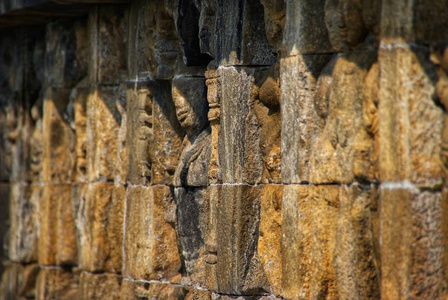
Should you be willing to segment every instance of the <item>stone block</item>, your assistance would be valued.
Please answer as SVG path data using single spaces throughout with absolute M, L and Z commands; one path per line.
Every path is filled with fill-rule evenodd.
M 0 285 L 0 299 L 26 299 L 35 298 L 36 294 L 36 281 L 39 270 L 37 264 L 33 264 L 23 265 L 15 263 L 9 263 L 5 264 L 6 269 L 2 274 Z
M 318 297 L 318 295 L 325 295 L 329 299 L 338 299 L 338 289 L 334 264 L 334 256 L 337 239 L 337 223 L 339 208 L 339 201 L 340 187 L 335 185 L 323 185 L 319 186 L 307 185 L 288 185 L 283 188 L 282 213 L 282 239 L 281 243 L 282 255 L 282 277 L 283 297 L 290 299 L 304 298 L 305 299 Z
M 367 74 L 362 89 L 362 121 L 360 127 L 357 132 L 354 141 L 353 175 L 359 182 L 378 182 L 379 178 L 379 147 L 380 149 L 378 134 L 378 109 L 379 99 L 378 95 L 379 81 L 379 70 L 378 63 L 374 63 Z
M 131 6 L 129 19 L 131 31 L 130 30 L 128 45 L 132 45 L 128 48 L 128 74 L 129 78 L 133 78 L 144 79 L 141 77 L 148 76 L 155 79 L 169 79 L 173 78 L 179 63 L 183 64 L 182 59 L 182 53 L 180 47 L 180 42 L 172 15 L 167 11 L 163 2 L 158 2 L 136 1 Z
M 75 166 L 76 160 L 75 149 L 76 141 L 75 134 L 71 126 L 73 116 L 70 111 L 69 100 L 70 89 L 48 87 L 45 92 L 44 101 L 44 113 L 43 130 L 44 140 L 43 181 L 47 183 L 56 183 L 60 184 L 72 182 L 75 172 Z
M 395 1 L 382 4 L 381 21 L 381 40 L 385 43 L 403 42 L 432 43 L 438 43 L 446 40 L 448 36 L 447 34 L 448 22 L 447 13 L 448 3 L 444 1 L 430 0 L 432 1 L 423 1 L 419 0 L 414 2 L 400 1 Z
M 218 292 L 228 294 L 258 294 L 266 292 L 266 283 L 267 279 L 263 271 L 262 267 L 256 254 L 257 242 L 259 234 L 260 210 L 260 195 L 262 190 L 260 186 L 232 185 L 222 185 L 218 205 L 217 237 L 216 241 L 217 247 L 217 269 Z
M 333 48 L 329 40 L 327 29 L 325 25 L 325 0 L 314 1 L 310 0 L 303 1 L 297 0 L 288 0 L 286 3 L 286 13 L 285 28 L 283 40 L 284 45 L 286 48 L 286 56 L 293 56 L 301 54 L 317 54 L 330 53 L 334 52 Z
M 446 284 L 444 277 L 446 267 L 444 263 L 446 254 L 445 247 L 444 217 L 446 213 L 444 209 L 446 201 L 446 193 L 442 196 L 442 192 L 422 191 L 417 189 L 409 183 L 383 183 L 380 187 L 380 206 L 381 276 L 381 297 L 388 298 L 412 298 L 419 297 L 431 299 L 444 298 L 446 289 Z
M 71 270 L 67 270 L 55 268 L 54 269 L 50 268 L 49 269 L 41 268 L 38 275 L 37 279 L 36 288 L 36 299 L 40 300 L 49 299 L 59 299 L 64 300 L 79 299 L 81 298 L 79 284 L 79 275 L 80 271 L 75 269 Z
M 122 248 L 124 203 L 125 197 L 125 188 L 122 186 L 117 186 L 110 183 L 92 183 L 88 185 L 84 203 L 80 213 L 82 217 L 78 221 L 78 226 L 80 230 L 80 264 L 83 270 L 90 272 L 103 272 L 120 273 L 122 268 Z
M 98 86 L 91 89 L 87 102 L 87 168 L 88 178 L 90 182 L 95 181 L 112 181 L 115 179 L 118 153 L 117 151 L 118 143 L 118 134 L 122 118 L 123 111 L 120 112 L 119 107 L 122 107 L 119 90 L 119 87 Z
M 0 208 L 1 206 L 0 213 L 0 245 L 5 245 L 9 243 L 7 243 L 10 227 L 10 208 L 11 202 L 10 198 L 11 190 L 11 185 L 6 183 L 0 183 Z M 0 260 L 3 261 L 7 259 L 8 255 L 8 249 L 4 247 L 0 247 Z M 4 269 L 3 264 L 0 264 L 0 274 L 2 274 Z
M 153 159 L 152 155 L 152 151 L 154 136 L 153 125 L 153 99 L 151 96 L 150 90 L 146 82 L 140 83 L 128 83 L 126 92 L 127 104 L 127 115 L 136 117 L 131 117 L 127 118 L 127 129 L 126 144 L 128 160 L 127 178 L 126 181 L 132 184 L 139 185 L 145 185 L 151 182 L 152 168 Z
M 151 187 L 133 186 L 132 185 L 127 187 L 126 193 L 124 237 L 124 268 L 123 273 L 125 277 L 129 277 L 137 279 L 152 280 L 169 279 L 177 275 L 180 263 L 176 240 L 176 233 L 173 225 L 175 221 L 175 205 L 172 201 L 170 190 L 168 186 L 155 186 Z
M 335 250 L 334 264 L 336 271 L 339 297 L 346 299 L 354 298 L 363 299 L 380 299 L 380 267 L 381 269 L 378 229 L 379 220 L 378 215 L 378 195 L 376 187 L 372 185 L 361 185 L 356 183 L 349 186 L 341 186 L 340 191 L 340 207 L 337 225 L 336 245 Z
M 173 176 L 177 167 L 182 147 L 183 138 L 185 134 L 178 121 L 176 115 L 176 109 L 172 100 L 171 85 L 166 81 L 151 81 L 148 86 L 153 105 L 153 142 L 151 151 L 153 160 L 152 169 L 152 178 L 153 184 L 163 184 L 170 185 L 173 181 Z
M 266 275 L 270 288 L 269 292 L 276 295 L 281 295 L 282 287 L 282 283 L 281 234 L 281 223 L 282 197 L 283 185 L 263 185 L 260 198 L 260 218 L 258 244 L 257 248 L 258 258 L 263 270 Z
M 37 261 L 38 231 L 38 209 L 42 191 L 42 187 L 37 185 L 15 184 L 11 186 L 10 208 L 10 212 L 9 216 L 10 220 L 9 245 L 9 259 L 16 262 L 29 263 Z
M 72 185 L 45 185 L 43 188 L 42 197 L 39 206 L 39 221 L 40 225 L 39 230 L 38 259 L 39 265 L 44 266 L 57 266 L 76 265 L 77 263 L 78 249 L 74 210 L 72 199 Z
M 310 181 L 317 184 L 324 183 L 351 183 L 354 179 L 353 169 L 355 154 L 355 143 L 359 131 L 364 128 L 362 117 L 363 93 L 367 72 L 376 59 L 375 52 L 361 51 L 334 56 L 322 73 L 324 77 L 328 71 L 332 77 L 318 80 L 314 104 L 314 122 L 312 148 Z
M 96 10 L 92 10 L 89 15 L 88 21 L 89 35 L 89 50 L 90 56 L 88 64 L 88 68 L 89 82 L 110 85 L 119 84 L 124 78 L 126 74 L 126 41 L 128 25 L 128 15 L 124 6 L 117 5 L 111 6 L 101 6 Z
M 253 100 L 253 95 L 255 87 L 255 80 L 265 68 L 250 68 L 220 67 L 218 70 L 218 80 L 220 87 L 221 94 L 219 95 L 221 108 L 221 117 L 220 122 L 218 148 L 222 179 L 223 183 L 244 183 L 251 184 L 260 183 L 263 169 L 263 164 L 261 156 L 259 136 L 260 130 L 257 118 L 253 110 L 250 105 Z
M 88 49 L 87 28 L 87 21 L 85 17 L 75 21 L 71 20 L 64 20 L 48 23 L 47 28 L 46 41 L 45 80 L 48 85 L 68 88 L 72 87 L 87 74 L 87 53 Z
M 108 273 L 100 274 L 94 274 L 87 272 L 82 271 L 79 280 L 79 294 L 81 299 L 109 299 L 118 300 L 122 299 L 120 296 L 122 278 L 118 275 Z
M 189 299 L 185 297 L 189 291 L 184 287 L 178 285 L 174 285 L 165 283 L 149 282 L 142 282 L 126 280 L 123 280 L 121 291 L 121 299 L 137 300 L 140 299 Z
M 233 0 L 224 5 L 216 5 L 214 7 L 216 18 L 212 23 L 209 29 L 211 34 L 211 41 L 216 38 L 215 49 L 209 52 L 215 52 L 216 61 L 220 66 L 243 65 L 270 65 L 277 60 L 277 51 L 269 43 L 266 36 L 264 20 L 261 16 L 263 15 L 263 5 L 259 2 L 246 1 L 241 2 Z M 205 24 L 201 24 L 199 30 L 205 27 Z M 217 36 L 213 37 L 213 32 Z M 208 44 L 205 40 L 203 44 Z
M 379 165 L 381 181 L 395 181 L 408 180 L 421 186 L 431 187 L 438 186 L 442 183 L 442 174 L 441 149 L 444 114 L 443 109 L 434 102 L 435 84 L 437 75 L 435 66 L 428 59 L 428 51 L 424 48 L 414 48 L 403 47 L 394 49 L 380 49 L 379 54 L 379 70 L 380 74 L 378 115 L 379 139 L 380 148 L 379 153 L 380 160 Z
M 329 55 L 306 55 L 283 58 L 280 63 L 280 79 L 281 91 L 282 139 L 281 143 L 282 171 L 281 175 L 283 183 L 297 183 L 310 181 L 310 171 L 312 155 L 313 122 L 314 102 L 317 81 L 325 81 L 331 78 L 331 69 L 328 65 L 324 70 L 324 67 L 332 57 Z

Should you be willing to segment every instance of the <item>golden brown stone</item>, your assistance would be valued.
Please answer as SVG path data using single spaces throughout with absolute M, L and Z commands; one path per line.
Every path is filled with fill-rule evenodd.
M 139 279 L 168 279 L 176 275 L 180 264 L 176 241 L 175 231 L 172 225 L 173 220 L 169 217 L 169 213 L 172 209 L 172 202 L 169 188 L 166 186 L 146 187 L 136 186 L 128 186 L 126 193 L 126 209 L 124 233 L 124 268 L 123 272 L 124 276 Z
M 46 269 L 41 268 L 38 275 L 37 279 L 36 288 L 36 299 L 41 300 L 47 299 L 51 299 L 72 300 L 80 298 L 79 281 L 79 270 L 75 270 L 69 271 L 57 268 L 53 269 L 52 268 Z
M 93 183 L 88 185 L 85 201 L 80 209 L 81 219 L 77 221 L 80 228 L 80 241 L 81 245 L 80 262 L 83 269 L 90 272 L 109 272 L 120 273 L 122 268 L 122 238 L 125 191 L 124 186 L 116 186 L 110 183 Z
M 110 299 L 117 300 L 121 299 L 120 295 L 121 287 L 121 277 L 117 275 L 113 274 L 94 274 L 87 272 L 82 272 L 79 279 L 79 293 L 81 299 Z
M 339 187 L 334 185 L 325 186 L 301 185 L 290 185 L 284 187 L 283 194 L 282 217 L 282 278 L 283 296 L 287 298 L 313 298 L 322 295 L 329 299 L 338 298 L 338 289 L 334 264 L 334 259 L 337 231 L 336 225 L 339 208 Z

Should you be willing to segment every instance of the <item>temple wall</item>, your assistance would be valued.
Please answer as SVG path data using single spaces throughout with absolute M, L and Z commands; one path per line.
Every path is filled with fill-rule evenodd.
M 1 1 L 0 6 L 0 243 L 0 299 L 421 299 L 445 299 L 448 295 L 448 179 L 448 1 L 280 0 L 211 0 Z

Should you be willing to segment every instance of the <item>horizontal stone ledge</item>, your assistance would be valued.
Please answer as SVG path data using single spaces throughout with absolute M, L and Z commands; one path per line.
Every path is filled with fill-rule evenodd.
M 78 17 L 86 14 L 91 8 L 93 4 L 120 4 L 130 2 L 127 0 L 48 0 L 0 0 L 0 29 L 3 28 L 31 25 L 44 24 L 56 17 L 60 18 L 73 17 Z

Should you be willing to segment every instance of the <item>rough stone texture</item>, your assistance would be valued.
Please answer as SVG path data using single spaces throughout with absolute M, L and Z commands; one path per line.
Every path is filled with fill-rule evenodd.
M 339 297 L 345 299 L 355 298 L 362 299 L 376 299 L 380 298 L 380 269 L 378 219 L 378 198 L 377 189 L 372 185 L 366 185 L 354 184 L 349 187 L 341 187 L 340 192 L 340 207 L 337 225 L 336 245 L 334 263 L 336 271 Z
M 75 135 L 70 125 L 70 119 L 67 120 L 69 112 L 69 89 L 63 89 L 48 87 L 45 93 L 43 131 L 44 138 L 43 161 L 43 181 L 47 183 L 71 183 L 74 175 L 76 158 L 75 153 Z
M 80 274 L 79 280 L 79 293 L 81 299 L 120 299 L 121 283 L 121 277 L 114 274 L 93 274 L 85 271 Z
M 225 183 L 247 183 L 251 184 L 260 183 L 263 169 L 261 158 L 259 136 L 260 127 L 253 109 L 250 108 L 250 104 L 254 99 L 255 77 L 259 75 L 255 72 L 261 73 L 256 69 L 227 67 L 220 67 L 218 70 L 218 81 L 220 82 L 221 124 L 219 132 L 219 156 L 222 173 L 222 181 Z
M 374 52 L 354 52 L 338 55 L 329 62 L 330 68 L 324 70 L 331 73 L 331 78 L 326 82 L 320 82 L 316 94 L 314 111 L 316 115 L 314 126 L 311 165 L 312 173 L 310 181 L 314 183 L 348 183 L 353 182 L 354 178 L 353 170 L 354 146 L 356 135 L 361 126 L 363 94 L 362 90 L 367 72 L 376 57 Z
M 88 22 L 89 31 L 88 33 L 90 52 L 88 67 L 89 81 L 93 83 L 98 83 L 108 85 L 118 84 L 126 72 L 126 36 L 127 20 L 124 7 L 118 5 L 116 6 L 99 6 L 90 13 Z
M 330 56 L 325 56 L 303 55 L 284 58 L 280 61 L 280 77 L 282 89 L 281 90 L 281 113 L 283 117 L 282 124 L 282 136 L 281 147 L 282 151 L 281 155 L 282 159 L 282 182 L 287 183 L 310 182 L 310 167 L 312 156 L 311 150 L 313 133 L 314 93 L 315 95 L 317 79 L 325 65 L 330 60 Z M 327 77 L 332 76 L 325 69 L 319 80 L 325 81 Z
M 72 186 L 67 184 L 65 185 L 47 185 L 43 187 L 42 197 L 39 204 L 39 220 L 40 226 L 39 231 L 38 260 L 39 264 L 44 266 L 65 265 L 75 265 L 77 262 L 77 241 L 75 219 L 72 203 Z
M 3 274 L 5 268 L 4 267 L 3 262 L 7 260 L 8 256 L 8 247 L 5 247 L 5 244 L 9 243 L 8 238 L 10 230 L 10 220 L 9 222 L 10 214 L 9 210 L 10 204 L 10 196 L 11 188 L 9 184 L 0 183 L 0 204 L 2 208 L 0 211 L 0 245 L 2 246 L 0 249 L 0 259 L 2 263 L 0 266 L 0 271 Z
M 173 300 L 182 299 L 189 299 L 185 297 L 187 296 L 188 290 L 181 286 L 164 283 L 160 284 L 156 283 L 132 281 L 124 280 L 122 284 L 121 295 L 121 299 L 130 299 L 134 300 L 143 299 L 175 299 Z
M 136 186 L 128 186 L 126 193 L 125 215 L 124 254 L 124 268 L 123 272 L 124 276 L 139 279 L 153 280 L 168 279 L 177 275 L 177 271 L 180 265 L 179 256 L 176 243 L 176 236 L 172 224 L 176 218 L 171 215 L 175 212 L 169 188 L 166 186 L 144 187 Z
M 258 235 L 258 228 L 260 220 L 259 209 L 260 211 L 260 198 L 261 188 L 242 185 L 237 186 L 222 186 L 218 204 L 218 210 L 219 212 L 217 226 L 217 269 L 218 291 L 227 294 L 238 294 L 242 292 L 251 294 L 263 292 L 266 288 L 266 277 L 258 260 L 256 250 Z
M 80 299 L 79 278 L 79 270 L 66 270 L 55 268 L 48 268 L 50 269 L 40 268 L 36 284 L 36 296 L 35 298 L 40 300 L 47 299 L 65 299 L 63 300 Z
M 448 1 L 373 0 L 105 0 L 0 0 L 0 273 L 0 299 L 446 299 L 448 294 L 448 187 Z
M 37 185 L 14 184 L 11 188 L 10 200 L 10 232 L 9 236 L 10 238 L 8 250 L 9 250 L 9 257 L 12 261 L 29 263 L 37 260 L 38 218 L 38 206 L 42 191 L 41 187 Z
M 121 186 L 115 186 L 110 183 L 93 183 L 88 186 L 85 197 L 80 204 L 79 218 L 77 221 L 80 233 L 80 264 L 85 271 L 92 272 L 121 272 L 122 266 L 122 253 L 123 221 L 125 194 L 125 189 Z
M 426 191 L 421 192 L 412 186 L 396 186 L 390 184 L 380 186 L 380 213 L 381 217 L 380 221 L 381 259 L 381 296 L 389 298 L 414 298 L 419 297 L 437 299 L 443 298 L 446 291 L 446 282 L 443 278 L 446 267 L 444 263 L 444 253 L 446 245 L 444 241 L 442 226 L 444 225 L 443 216 L 445 212 L 442 208 L 442 194 L 438 192 Z
M 381 117 L 378 123 L 380 151 L 380 177 L 382 181 L 389 181 L 408 180 L 419 185 L 431 187 L 440 185 L 442 180 L 440 156 L 440 149 L 443 120 L 443 111 L 434 100 L 435 86 L 437 75 L 435 67 L 428 59 L 429 54 L 427 48 L 417 48 L 406 47 L 391 49 L 380 49 L 379 54 L 379 66 L 381 75 L 380 80 L 378 113 Z
M 309 0 L 304 1 L 292 0 L 288 0 L 286 4 L 287 8 L 286 13 L 285 30 L 283 38 L 283 43 L 286 48 L 286 56 L 293 56 L 301 54 L 319 54 L 333 52 L 333 50 L 328 38 L 328 34 L 326 29 L 324 20 L 325 16 L 325 3 L 328 1 L 322 0 L 317 1 Z
M 283 192 L 282 217 L 282 277 L 283 297 L 294 299 L 322 298 L 327 299 L 338 298 L 338 287 L 334 262 L 337 239 L 337 223 L 340 206 L 340 187 L 335 185 L 331 186 L 289 185 L 284 187 Z
M 281 240 L 282 233 L 281 230 L 282 222 L 281 218 L 282 210 L 282 196 L 283 186 L 273 185 L 267 185 L 262 188 L 260 199 L 260 219 L 258 243 L 258 258 L 270 287 L 269 292 L 280 296 L 282 289 L 282 263 Z
M 119 109 L 121 102 L 120 95 L 118 87 L 112 87 L 98 86 L 90 91 L 87 101 L 87 157 L 87 168 L 88 178 L 90 182 L 95 181 L 113 181 L 118 172 L 116 171 L 118 163 L 122 163 L 117 159 L 118 153 L 118 135 L 119 127 L 122 121 Z

